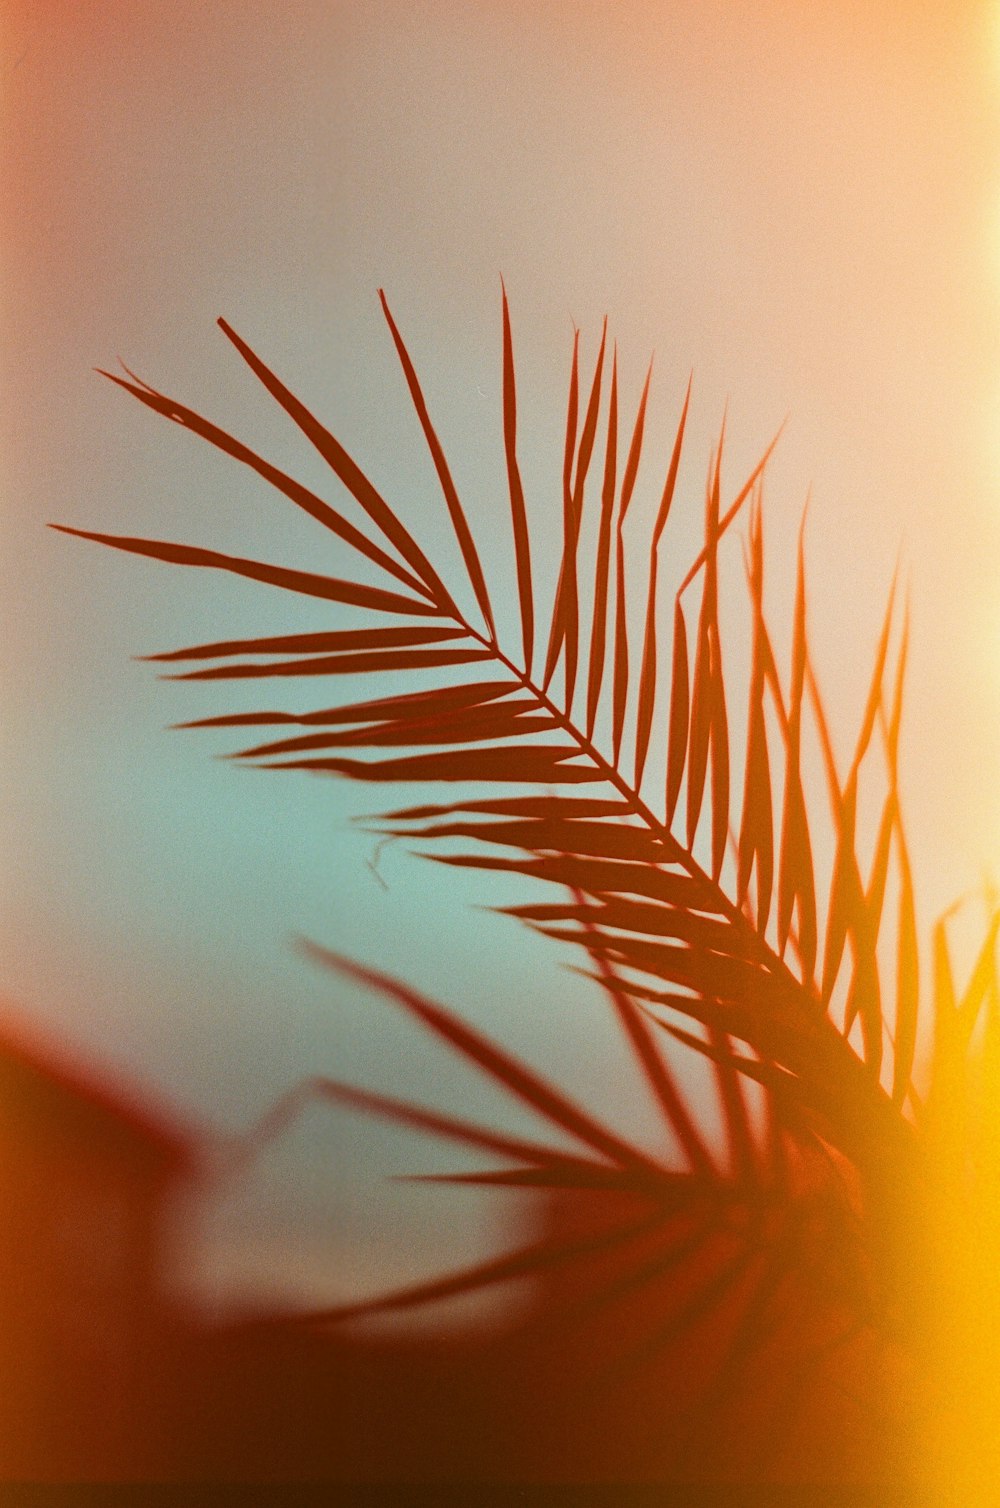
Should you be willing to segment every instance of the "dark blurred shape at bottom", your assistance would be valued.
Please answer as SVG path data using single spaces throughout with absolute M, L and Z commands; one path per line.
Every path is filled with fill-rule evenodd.
M 30 1038 L 9 1015 L 0 1026 L 0 1478 L 10 1481 L 671 1482 L 901 1482 L 912 1450 L 911 1384 L 901 1354 L 873 1326 L 857 1325 L 857 1306 L 833 1284 L 822 1251 L 837 1234 L 823 1225 L 823 1200 L 800 1192 L 799 1236 L 789 1244 L 787 1210 L 779 1212 L 782 1239 L 769 1239 L 767 1211 L 749 1214 L 737 1205 L 689 1204 L 649 1217 L 649 1204 L 621 1192 L 524 1193 L 518 1241 L 551 1243 L 578 1253 L 535 1279 L 531 1302 L 486 1331 L 409 1334 L 310 1325 L 289 1314 L 209 1325 L 170 1299 L 163 1280 L 172 1202 L 198 1176 L 200 1142 L 53 1047 Z

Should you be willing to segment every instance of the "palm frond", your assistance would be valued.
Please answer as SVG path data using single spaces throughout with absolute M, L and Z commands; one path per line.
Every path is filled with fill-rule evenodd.
M 615 348 L 602 430 L 606 322 L 581 414 L 579 331 L 574 336 L 562 472 L 563 548 L 540 676 L 534 667 L 539 611 L 526 500 L 517 453 L 519 411 L 507 290 L 502 290 L 501 416 L 519 617 L 516 647 L 502 645 L 482 558 L 411 356 L 383 294 L 382 306 L 482 623 L 470 622 L 413 534 L 336 439 L 226 322 L 221 329 L 377 531 L 377 541 L 227 432 L 137 379 L 111 379 L 147 406 L 258 473 L 389 584 L 374 586 L 181 545 L 66 528 L 64 532 L 163 562 L 228 571 L 287 591 L 421 623 L 213 641 L 148 657 L 189 681 L 435 672 L 411 691 L 299 713 L 279 710 L 213 715 L 177 726 L 302 729 L 235 751 L 233 759 L 375 783 L 422 781 L 471 785 L 474 794 L 383 813 L 371 821 L 443 865 L 513 873 L 560 887 L 560 900 L 503 908 L 524 925 L 583 952 L 625 1035 L 695 1186 L 729 1181 L 746 1196 L 789 1178 L 791 1140 L 820 1136 L 882 1181 L 911 1157 L 914 1131 L 902 1110 L 919 1099 L 911 1080 L 919 1031 L 919 978 L 912 876 L 901 813 L 897 772 L 905 635 L 889 710 L 882 690 L 893 618 L 891 595 L 852 762 L 842 783 L 808 645 L 804 543 L 799 539 L 789 682 L 782 684 L 764 610 L 762 480 L 777 434 L 727 507 L 723 499 L 724 423 L 707 472 L 703 543 L 673 595 L 670 677 L 660 681 L 660 547 L 679 489 L 691 399 L 690 382 L 672 436 L 640 595 L 629 581 L 625 534 L 645 440 L 652 368 L 645 376 L 621 478 L 618 474 L 619 374 Z M 515 1159 L 507 1181 L 644 1179 L 662 1195 L 673 1177 L 611 1129 L 434 1003 L 372 971 L 316 949 L 314 957 L 388 994 L 523 1104 L 587 1146 L 587 1156 L 495 1138 L 491 1148 Z M 742 769 L 733 770 L 731 677 L 724 667 L 719 604 L 727 532 L 749 501 L 747 577 L 751 660 Z M 956 1003 L 943 927 L 936 934 L 935 1006 L 941 1066 L 967 1043 L 991 986 L 993 926 L 966 995 Z M 720 1172 L 660 1048 L 679 1040 L 711 1062 L 729 1145 L 728 1167 Z M 814 859 L 816 811 L 807 791 L 801 748 L 810 709 L 826 772 L 835 865 L 823 908 Z M 867 864 L 856 834 L 859 774 L 880 723 L 888 775 L 880 832 Z M 359 1092 L 358 1107 L 486 1148 L 490 1134 Z M 879 948 L 887 894 L 897 890 L 895 1012 L 887 1020 Z M 599 432 L 604 439 L 593 557 L 585 560 L 583 520 Z M 748 1082 L 765 1089 L 768 1126 L 760 1127 L 743 1094 Z M 658 727 L 667 746 L 655 779 L 662 807 L 646 798 Z M 587 646 L 581 629 L 580 581 L 594 585 Z M 696 621 L 685 617 L 684 594 L 701 579 Z M 578 717 L 575 704 L 581 660 L 585 658 L 586 704 Z M 643 609 L 640 640 L 632 638 L 631 601 Z M 462 683 L 443 685 L 436 673 L 462 669 Z M 634 759 L 626 772 L 622 750 L 634 729 Z M 560 662 L 565 678 L 561 705 L 552 687 Z M 611 747 L 597 738 L 604 704 Z M 850 1037 L 860 1019 L 860 1055 Z M 510 794 L 510 784 L 542 791 Z

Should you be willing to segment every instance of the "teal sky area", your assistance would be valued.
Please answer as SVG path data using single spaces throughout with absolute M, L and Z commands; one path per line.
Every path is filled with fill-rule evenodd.
M 691 558 L 708 455 L 728 403 L 724 490 L 732 495 L 787 415 L 765 493 L 770 601 L 779 642 L 787 638 L 796 529 L 811 488 L 806 541 L 816 661 L 845 760 L 897 555 L 913 606 L 904 778 L 923 931 L 944 904 L 1000 871 L 1000 28 L 993 5 L 692 0 L 369 3 L 8 0 L 1 8 L 3 413 L 3 889 L 0 991 L 30 1017 L 218 1131 L 243 1129 L 301 1075 L 326 1072 L 488 1116 L 507 1112 L 383 1005 L 305 964 L 290 943 L 300 933 L 408 978 L 535 1058 L 575 1090 L 656 1133 L 621 1075 L 602 1005 L 563 969 L 555 947 L 473 907 L 525 898 L 482 875 L 450 876 L 392 846 L 382 851 L 350 819 L 384 804 L 378 789 L 241 770 L 209 757 L 234 746 L 222 735 L 164 732 L 172 722 L 274 701 L 273 688 L 173 685 L 129 657 L 214 639 L 359 621 L 240 582 L 128 558 L 47 532 L 46 522 L 183 541 L 308 569 L 333 569 L 337 544 L 252 476 L 153 415 L 91 371 L 118 362 L 221 423 L 340 504 L 344 497 L 214 325 L 223 314 L 338 435 L 452 578 L 461 564 L 375 293 L 383 285 L 417 365 L 501 602 L 515 592 L 500 431 L 500 280 L 509 292 L 518 365 L 521 457 L 544 578 L 559 549 L 562 426 L 574 323 L 589 367 L 605 313 L 619 350 L 624 414 L 631 415 L 655 350 L 647 453 L 634 509 L 653 514 L 689 372 L 695 384 L 672 559 Z M 497 1206 L 471 1195 L 387 1186 L 382 1174 L 439 1166 L 430 1148 L 318 1108 L 216 1215 L 203 1259 L 215 1282 L 331 1296 L 441 1263 L 456 1247 L 494 1239 Z M 738 598 L 743 572 L 735 536 L 725 565 Z M 737 632 L 729 652 L 736 674 L 746 656 Z

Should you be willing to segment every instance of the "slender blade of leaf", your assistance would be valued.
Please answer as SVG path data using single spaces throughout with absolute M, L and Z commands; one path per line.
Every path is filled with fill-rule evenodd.
M 720 520 L 718 528 L 718 537 L 721 538 L 732 522 L 760 479 L 784 428 L 782 424 L 735 499 Z M 681 596 L 707 561 L 707 545 L 696 558 L 678 590 L 677 596 Z
M 613 359 L 606 448 L 602 492 L 602 505 L 597 548 L 588 684 L 587 717 L 587 738 L 592 739 L 603 678 L 606 647 L 607 607 L 610 572 L 610 553 L 616 482 L 618 410 L 617 353 L 615 348 Z
M 585 766 L 575 766 L 564 762 L 578 751 L 559 747 L 539 748 L 482 749 L 464 750 L 374 761 L 339 759 L 296 760 L 267 766 L 271 770 L 300 769 L 339 775 L 352 779 L 377 782 L 415 781 L 481 781 L 526 782 L 536 784 L 594 782 L 603 778 L 600 772 Z
M 335 438 L 285 386 L 223 318 L 217 324 L 266 389 L 277 401 L 372 520 L 429 588 L 439 608 L 457 618 L 462 616 L 440 578 L 419 546 L 357 465 Z
M 649 742 L 655 701 L 657 653 L 656 636 L 656 607 L 658 556 L 660 540 L 669 515 L 675 490 L 691 393 L 691 379 L 688 385 L 652 537 L 645 626 L 639 685 L 639 700 L 637 714 L 636 753 L 634 784 L 638 787 L 641 783 Z
M 534 612 L 532 583 L 530 541 L 522 482 L 516 451 L 516 385 L 508 302 L 505 288 L 501 279 L 503 331 L 503 430 L 515 552 L 525 669 L 529 677 L 532 670 L 534 638 Z
M 390 647 L 423 646 L 464 637 L 462 628 L 389 627 L 372 629 L 338 630 L 214 642 L 137 658 L 150 662 L 170 662 L 197 659 L 219 658 L 244 654 L 255 655 L 292 653 L 315 654 L 370 650 Z
M 161 677 L 161 679 L 187 682 L 284 677 L 327 676 L 343 674 L 371 674 L 380 672 L 451 666 L 482 662 L 493 658 L 489 651 L 470 649 L 416 650 L 400 649 L 387 649 L 356 653 L 346 653 L 261 663 L 239 663 L 217 666 Z
M 167 542 L 112 535 L 52 524 L 54 530 L 168 563 L 222 570 L 307 596 L 395 613 L 436 615 L 439 609 L 428 601 L 412 599 L 395 593 L 361 584 L 231 556 L 214 551 Z
M 613 763 L 618 768 L 627 710 L 629 670 L 626 576 L 623 527 L 635 486 L 641 455 L 647 406 L 652 370 L 652 360 L 647 370 L 624 472 L 617 516 L 616 581 L 613 698 Z
M 563 522 L 564 558 L 573 527 L 572 465 L 576 452 L 579 398 L 579 331 L 575 328 L 566 424 L 563 471 Z M 543 677 L 543 690 L 547 691 L 556 667 L 563 641 L 561 634 L 562 613 L 563 577 L 561 569 L 555 597 Z
M 412 401 L 428 445 L 476 599 L 488 626 L 491 639 L 496 641 L 496 630 L 490 601 L 480 559 L 439 439 L 430 418 L 420 384 L 408 352 L 391 313 L 383 290 L 379 288 L 379 297 L 403 370 Z
M 186 682 L 284 677 L 329 676 L 344 674 L 371 674 L 387 671 L 409 670 L 481 663 L 493 658 L 489 651 L 473 649 L 414 650 L 402 649 L 387 649 L 356 653 L 345 653 L 260 663 L 239 663 L 217 666 L 165 676 L 160 679 Z
M 686 627 L 680 600 L 675 600 L 669 723 L 666 794 L 666 824 L 668 828 L 672 826 L 685 765 L 688 742 L 689 696 L 688 685 L 688 657 Z
M 147 386 L 128 382 L 114 374 L 100 370 L 100 374 L 137 398 L 146 406 L 210 443 L 214 447 L 247 466 L 337 537 L 414 591 L 435 601 L 433 590 L 426 583 L 403 568 L 316 494 L 261 457 L 226 432 L 185 406 Z
M 728 724 L 718 631 L 717 623 L 713 628 L 710 645 L 712 659 L 710 733 L 710 750 L 712 774 L 712 878 L 717 884 L 721 874 L 729 828 L 729 753 Z

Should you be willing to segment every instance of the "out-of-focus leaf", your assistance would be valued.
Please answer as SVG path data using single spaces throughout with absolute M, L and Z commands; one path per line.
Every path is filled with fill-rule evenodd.
M 641 1012 L 627 994 L 605 958 L 597 954 L 594 961 L 605 990 L 613 1004 L 638 1061 L 692 1172 L 702 1178 L 712 1178 L 716 1171 L 710 1154 L 662 1056 L 658 1050 Z M 574 894 L 578 908 L 585 901 L 582 892 L 576 890 Z
M 725 1118 L 732 1167 L 736 1178 L 749 1187 L 758 1181 L 757 1163 L 747 1110 L 739 1078 L 732 1061 L 733 1056 L 732 1047 L 727 1036 L 716 1028 L 710 1026 L 708 1041 L 713 1050 L 717 1084 Z
M 908 851 L 900 825 L 897 829 L 897 851 L 899 856 L 900 886 L 897 953 L 897 980 L 894 1042 L 892 1098 L 897 1107 L 902 1107 L 908 1091 L 916 1044 L 919 997 L 919 962 L 913 886 Z
M 242 1155 L 251 1157 L 290 1125 L 310 1100 L 323 1099 L 435 1137 L 542 1168 L 560 1167 L 571 1163 L 577 1166 L 599 1166 L 608 1172 L 607 1164 L 595 1165 L 570 1157 L 560 1146 L 553 1147 L 477 1125 L 463 1119 L 325 1077 L 313 1077 L 306 1080 L 269 1110 L 265 1117 L 243 1141 Z
M 391 977 L 310 942 L 302 942 L 307 955 L 317 963 L 391 999 L 462 1056 L 474 1062 L 481 1071 L 504 1087 L 510 1094 L 571 1135 L 622 1167 L 660 1174 L 663 1170 L 654 1162 L 602 1125 L 539 1075 L 449 1011 Z
M 527 1246 L 513 1253 L 481 1263 L 457 1273 L 410 1286 L 372 1299 L 295 1315 L 295 1322 L 311 1325 L 341 1321 L 379 1313 L 416 1307 L 536 1274 L 575 1260 L 603 1247 L 616 1245 L 645 1229 L 660 1216 L 658 1210 L 653 1218 L 648 1213 L 641 1218 L 616 1224 L 611 1229 L 570 1239 L 558 1238 Z

